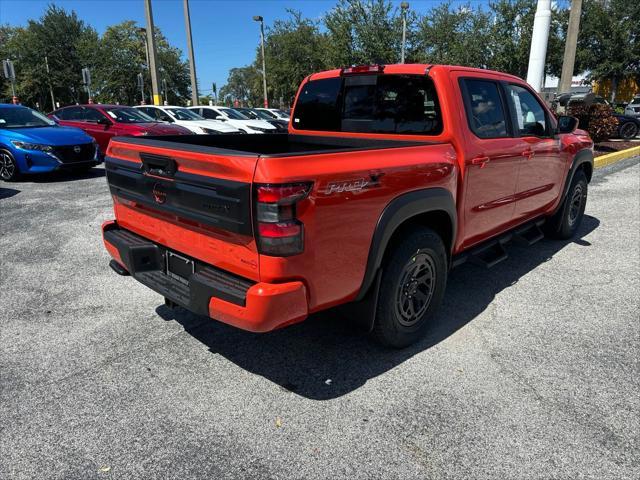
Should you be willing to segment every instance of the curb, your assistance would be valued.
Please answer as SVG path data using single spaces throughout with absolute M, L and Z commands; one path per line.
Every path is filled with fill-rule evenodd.
M 597 169 L 602 168 L 616 162 L 640 155 L 640 146 L 639 146 L 600 156 L 594 159 L 594 167 Z

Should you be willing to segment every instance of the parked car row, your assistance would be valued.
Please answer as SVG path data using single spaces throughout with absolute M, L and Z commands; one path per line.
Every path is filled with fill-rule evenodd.
M 255 134 L 288 132 L 288 119 L 286 112 L 274 109 L 237 109 L 215 106 L 196 106 L 192 107 L 143 105 L 135 107 L 103 104 L 74 105 L 61 108 L 45 115 L 24 106 L 0 104 L 0 178 L 6 181 L 16 180 L 22 174 L 43 173 L 61 169 L 85 170 L 102 162 L 110 140 L 117 136 L 144 136 L 206 134 Z

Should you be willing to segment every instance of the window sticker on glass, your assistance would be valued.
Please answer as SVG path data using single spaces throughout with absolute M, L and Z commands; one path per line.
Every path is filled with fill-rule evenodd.
M 511 90 L 511 95 L 512 99 L 516 112 L 516 116 L 518 123 L 518 127 L 520 130 L 524 129 L 524 120 L 521 103 L 518 94 L 515 90 Z
M 115 119 L 118 117 L 111 111 L 107 111 L 108 115 Z

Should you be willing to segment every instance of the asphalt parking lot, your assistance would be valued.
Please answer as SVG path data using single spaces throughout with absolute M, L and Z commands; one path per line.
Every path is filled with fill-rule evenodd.
M 640 167 L 637 157 L 596 172 L 590 188 L 587 210 L 578 239 L 568 242 L 545 240 L 529 248 L 511 246 L 509 259 L 489 271 L 469 264 L 453 271 L 438 325 L 427 340 L 404 351 L 391 351 L 378 347 L 331 311 L 299 325 L 264 335 L 250 334 L 180 310 L 167 310 L 160 296 L 128 277 L 119 277 L 110 270 L 100 236 L 100 223 L 111 217 L 111 203 L 102 168 L 82 177 L 59 175 L 0 186 L 0 479 L 105 479 L 370 478 L 623 479 L 640 477 Z

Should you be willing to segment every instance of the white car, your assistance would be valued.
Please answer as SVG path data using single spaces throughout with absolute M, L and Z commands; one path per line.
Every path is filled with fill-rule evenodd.
M 194 112 L 186 108 L 177 106 L 164 106 L 140 105 L 135 107 L 156 120 L 182 126 L 197 134 L 239 133 L 244 133 L 233 126 L 217 120 L 208 120 L 198 115 Z
M 222 121 L 247 133 L 277 133 L 277 128 L 264 120 L 252 119 L 230 108 L 218 106 L 193 106 L 188 109 L 194 111 L 206 119 Z
M 282 110 L 273 108 L 257 108 L 254 110 L 259 110 L 265 112 L 269 115 L 273 117 L 275 119 L 281 120 L 285 120 L 288 122 L 290 119 L 290 115 L 286 112 Z

